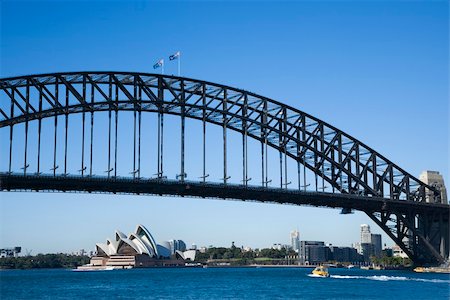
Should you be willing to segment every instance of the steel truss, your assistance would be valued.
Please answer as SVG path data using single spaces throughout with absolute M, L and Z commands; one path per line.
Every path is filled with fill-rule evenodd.
M 109 139 L 107 178 L 116 178 L 118 157 L 117 148 L 118 111 L 132 111 L 134 115 L 133 131 L 134 135 L 133 168 L 132 175 L 134 179 L 140 179 L 141 167 L 140 163 L 141 119 L 142 112 L 152 112 L 158 114 L 158 178 L 164 178 L 163 162 L 164 114 L 181 116 L 181 166 L 178 180 L 185 182 L 184 151 L 185 117 L 203 121 L 203 183 L 208 176 L 205 165 L 205 124 L 210 123 L 223 127 L 223 184 L 227 185 L 229 177 L 227 170 L 227 131 L 232 130 L 242 134 L 242 182 L 244 187 L 248 187 L 247 138 L 252 138 L 261 142 L 261 169 L 262 187 L 268 188 L 268 146 L 279 151 L 280 179 L 280 189 L 287 189 L 289 183 L 287 173 L 287 156 L 297 161 L 299 189 L 306 189 L 305 168 L 311 170 L 315 177 L 316 190 L 321 184 L 324 192 L 326 181 L 332 188 L 331 194 L 355 195 L 358 199 L 385 198 L 385 209 L 364 210 L 415 262 L 441 261 L 448 256 L 448 208 L 437 207 L 432 215 L 413 209 L 409 211 L 391 209 L 389 205 L 395 201 L 405 201 L 409 203 L 425 202 L 429 195 L 439 203 L 440 193 L 436 188 L 426 185 L 363 143 L 325 122 L 294 108 L 247 91 L 205 81 L 173 76 L 139 73 L 107 72 L 79 72 L 37 75 L 0 79 L 0 88 L 0 127 L 10 127 L 9 174 L 13 171 L 11 165 L 13 155 L 12 144 L 14 125 L 25 122 L 25 143 L 23 175 L 27 176 L 27 156 L 28 122 L 38 120 L 38 159 L 36 174 L 40 176 L 40 147 L 41 123 L 44 118 L 54 118 L 55 135 L 54 139 L 53 176 L 67 176 L 67 139 L 68 115 L 82 113 L 82 145 L 80 170 L 82 176 L 92 176 L 94 112 L 107 111 L 109 120 L 108 141 Z M 63 173 L 57 172 L 57 126 L 65 126 L 65 150 Z M 85 117 L 90 119 L 90 141 L 85 141 Z M 58 124 L 59 115 L 65 116 L 65 125 Z M 85 153 L 85 143 L 90 143 L 89 153 Z M 301 171 L 305 182 L 301 185 Z

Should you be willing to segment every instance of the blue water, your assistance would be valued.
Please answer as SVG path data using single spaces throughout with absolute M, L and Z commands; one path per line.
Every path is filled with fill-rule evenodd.
M 73 272 L 69 270 L 14 270 L 0 271 L 0 299 L 69 299 L 80 298 L 103 299 L 109 298 L 134 299 L 156 298 L 161 299 L 315 299 L 450 299 L 450 276 L 446 274 L 420 274 L 408 271 L 371 271 L 355 269 L 330 269 L 331 278 L 316 278 L 308 276 L 311 270 L 294 268 L 182 268 L 164 269 L 143 269 L 83 272 Z

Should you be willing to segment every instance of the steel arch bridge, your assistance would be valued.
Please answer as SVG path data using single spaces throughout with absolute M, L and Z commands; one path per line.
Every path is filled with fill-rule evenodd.
M 449 257 L 449 205 L 440 203 L 441 192 L 435 187 L 428 186 L 365 144 L 331 125 L 295 108 L 253 93 L 223 85 L 189 78 L 155 74 L 120 72 L 74 72 L 36 75 L 0 79 L 0 125 L 3 163 L 0 175 L 0 189 L 4 191 L 72 191 L 168 195 L 246 200 L 339 208 L 346 212 L 356 209 L 364 212 L 389 235 L 416 264 L 441 263 Z M 187 180 L 185 167 L 186 119 L 200 120 L 203 129 L 197 134 L 202 137 L 202 175 L 198 181 Z M 143 178 L 145 166 L 140 160 L 147 155 L 141 153 L 142 117 L 145 113 L 157 114 L 156 171 L 154 178 Z M 163 167 L 176 158 L 164 156 L 164 116 L 175 116 L 180 119 L 180 145 L 179 172 L 174 179 L 168 178 Z M 206 124 L 220 128 L 221 136 L 220 155 L 223 162 L 222 177 L 218 182 L 209 181 L 206 165 Z M 130 112 L 132 116 L 128 132 L 132 139 L 132 170 L 126 177 L 117 171 L 122 157 L 118 135 L 119 113 Z M 230 131 L 240 135 L 240 184 L 231 183 L 229 171 Z M 76 157 L 67 154 L 75 138 L 69 136 L 69 119 L 76 115 L 82 118 L 78 123 L 81 147 Z M 94 136 L 94 119 L 103 111 L 106 120 L 103 137 L 107 141 L 107 145 L 99 150 L 93 146 L 97 140 Z M 108 166 L 104 176 L 93 175 L 94 154 L 100 150 Z M 258 155 L 261 184 L 250 185 L 249 161 Z M 270 186 L 269 165 L 277 164 L 278 187 Z M 54 136 L 43 141 L 43 123 L 51 120 Z M 288 162 L 295 165 L 297 186 L 289 185 Z M 52 165 L 51 172 L 43 172 L 43 152 L 52 154 L 52 158 L 46 158 L 46 163 Z M 259 144 L 257 153 L 249 150 L 249 141 L 255 141 Z M 79 169 L 75 171 L 68 166 L 75 159 L 80 162 Z M 269 157 L 269 151 L 276 151 L 278 157 L 274 163 Z M 32 141 L 36 149 L 32 160 L 30 149 Z M 329 192 L 325 192 L 326 184 L 330 186 Z M 22 140 L 19 148 L 17 138 Z

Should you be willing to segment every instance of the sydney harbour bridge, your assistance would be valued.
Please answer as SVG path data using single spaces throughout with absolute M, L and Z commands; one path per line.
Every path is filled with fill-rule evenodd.
M 341 208 L 343 213 L 359 210 L 365 213 L 417 264 L 437 264 L 449 259 L 449 205 L 440 203 L 440 190 L 422 182 L 373 149 L 339 129 L 300 110 L 245 90 L 199 80 L 174 76 L 140 73 L 116 72 L 74 72 L 36 75 L 0 79 L 0 134 L 1 140 L 0 189 L 4 191 L 29 191 L 147 194 L 226 199 L 337 208 Z

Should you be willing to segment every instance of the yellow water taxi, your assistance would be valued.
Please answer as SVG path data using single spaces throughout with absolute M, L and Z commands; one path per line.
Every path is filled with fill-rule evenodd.
M 328 269 L 326 267 L 322 266 L 317 266 L 312 272 L 313 275 L 319 277 L 329 277 Z

